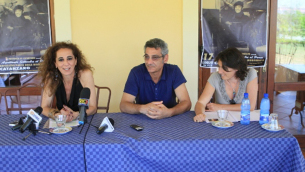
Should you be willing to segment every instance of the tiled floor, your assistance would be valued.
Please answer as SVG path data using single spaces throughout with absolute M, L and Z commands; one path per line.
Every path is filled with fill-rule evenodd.
M 295 114 L 293 110 L 293 114 L 290 119 L 289 114 L 290 116 L 292 108 L 295 106 L 296 95 L 296 91 L 286 91 L 274 96 L 274 105 L 273 112 L 278 114 L 279 118 L 279 124 L 283 125 L 286 129 L 287 130 L 294 135 L 305 135 L 305 128 L 302 127 L 300 118 L 300 114 Z M 305 115 L 303 110 L 303 119 L 305 125 Z

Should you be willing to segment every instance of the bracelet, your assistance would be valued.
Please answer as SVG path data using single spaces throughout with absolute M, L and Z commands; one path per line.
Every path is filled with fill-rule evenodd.
M 55 114 L 61 112 L 59 110 L 55 109 L 50 109 L 49 112 L 48 117 L 52 119 L 55 119 Z

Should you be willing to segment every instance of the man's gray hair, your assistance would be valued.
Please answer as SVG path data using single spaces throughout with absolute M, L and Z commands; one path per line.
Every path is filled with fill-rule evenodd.
M 161 48 L 161 52 L 163 57 L 167 54 L 168 54 L 168 47 L 167 43 L 165 43 L 162 39 L 156 38 L 155 38 L 148 40 L 145 44 L 144 49 L 144 53 L 147 47 L 152 48 L 156 48 L 154 49 Z

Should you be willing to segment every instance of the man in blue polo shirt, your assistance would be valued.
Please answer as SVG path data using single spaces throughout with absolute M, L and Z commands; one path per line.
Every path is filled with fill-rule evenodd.
M 162 39 L 155 38 L 146 42 L 144 49 L 145 53 L 144 57 L 145 63 L 135 67 L 131 70 L 126 83 L 120 106 L 121 112 L 132 114 L 144 114 L 153 119 L 160 119 L 183 113 L 191 109 L 191 102 L 185 85 L 186 81 L 179 67 L 175 65 L 167 64 L 168 58 L 168 49 L 167 45 Z M 177 104 L 177 97 L 179 102 Z

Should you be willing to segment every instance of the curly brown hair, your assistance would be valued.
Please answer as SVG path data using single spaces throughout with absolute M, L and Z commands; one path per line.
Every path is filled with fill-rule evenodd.
M 223 51 L 218 54 L 214 61 L 217 62 L 220 60 L 222 63 L 222 68 L 226 71 L 228 72 L 228 67 L 234 69 L 238 70 L 237 71 L 235 74 L 235 77 L 241 79 L 239 80 L 243 81 L 247 75 L 249 70 L 247 67 L 247 62 L 243 55 L 242 54 L 238 49 L 234 47 L 231 47 Z
M 82 52 L 78 47 L 77 45 L 69 42 L 58 42 L 48 48 L 42 58 L 43 60 L 40 64 L 38 69 L 38 73 L 42 78 L 42 82 L 44 90 L 48 85 L 50 89 L 49 96 L 54 95 L 55 92 L 59 84 L 63 83 L 63 79 L 61 74 L 55 65 L 56 59 L 56 54 L 59 49 L 66 48 L 71 49 L 74 56 L 77 60 L 77 65 L 76 63 L 75 70 L 78 74 L 80 70 L 84 70 L 88 69 L 88 70 L 92 71 L 93 69 L 90 64 L 87 63 L 85 57 Z M 57 70 L 58 75 L 57 80 L 55 74 Z

